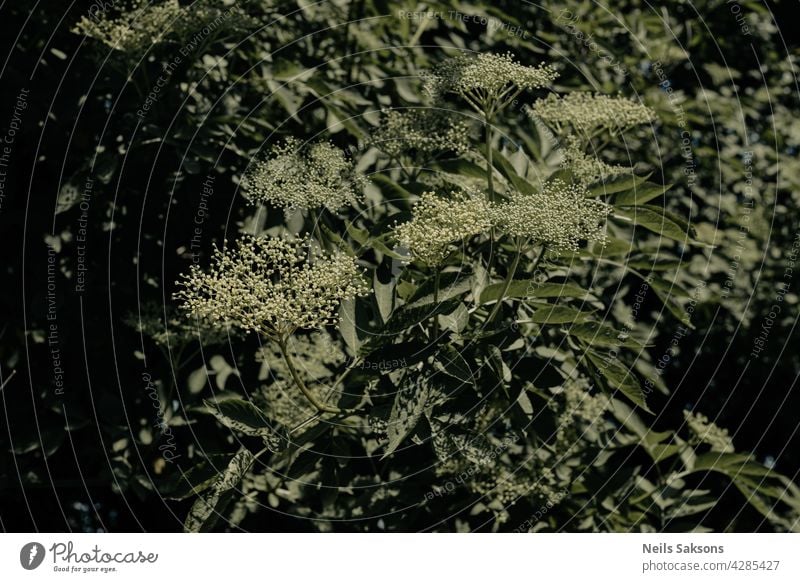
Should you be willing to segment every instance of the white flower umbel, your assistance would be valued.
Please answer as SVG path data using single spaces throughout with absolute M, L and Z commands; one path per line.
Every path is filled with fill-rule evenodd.
M 102 16 L 98 17 L 83 16 L 75 25 L 73 32 L 93 38 L 116 50 L 127 52 L 134 52 L 148 48 L 152 45 L 162 41 L 179 19 L 183 12 L 178 0 L 167 0 L 159 5 L 146 0 L 132 0 L 128 5 L 128 9 L 120 11 L 118 18 L 110 18 L 107 11 L 103 11 Z
M 116 50 L 131 53 L 137 53 L 169 38 L 176 42 L 184 42 L 189 38 L 201 36 L 208 37 L 222 28 L 251 28 L 260 24 L 248 15 L 240 6 L 226 5 L 218 0 L 196 0 L 189 6 L 181 6 L 177 0 L 168 0 L 158 3 L 148 0 L 107 0 L 104 9 L 82 17 L 73 28 L 72 32 L 93 38 Z
M 710 445 L 712 451 L 724 453 L 731 453 L 735 451 L 733 443 L 727 429 L 720 428 L 703 414 L 684 411 L 684 418 L 687 425 L 694 435 L 694 443 L 704 443 Z
M 443 262 L 449 253 L 450 245 L 469 237 L 489 231 L 492 225 L 489 205 L 482 197 L 468 193 L 458 193 L 446 198 L 431 192 L 422 193 L 420 200 L 412 208 L 413 217 L 411 221 L 398 225 L 395 229 L 399 242 L 408 249 L 415 258 L 430 266 L 436 266 Z
M 462 154 L 470 148 L 469 124 L 457 119 L 454 113 L 438 109 L 413 109 L 404 111 L 390 110 L 383 113 L 380 127 L 372 134 L 372 143 L 383 152 L 394 159 L 406 155 L 418 162 L 430 160 L 443 152 L 451 152 L 455 154 Z
M 585 153 L 574 136 L 569 136 L 566 141 L 567 144 L 563 151 L 564 160 L 562 166 L 567 169 L 582 183 L 588 185 L 600 181 L 607 181 L 610 177 L 627 172 L 631 172 L 631 168 L 627 168 L 617 165 L 609 165 L 602 160 L 596 155 L 592 155 Z
M 584 240 L 597 241 L 603 244 L 606 239 L 603 227 L 610 208 L 606 203 L 595 199 L 587 198 L 587 192 L 584 186 L 577 184 L 569 184 L 559 179 L 546 182 L 542 189 L 533 193 L 510 192 L 508 201 L 496 204 L 492 208 L 493 221 L 500 231 L 511 236 L 526 239 L 545 244 L 551 248 L 565 250 L 577 250 L 579 241 Z
M 431 97 L 438 101 L 448 93 L 456 94 L 481 116 L 485 127 L 484 156 L 486 160 L 487 194 L 490 201 L 495 201 L 494 182 L 493 147 L 494 135 L 493 124 L 497 115 L 512 103 L 525 90 L 545 88 L 557 77 L 556 71 L 548 65 L 529 67 L 516 62 L 511 54 L 482 53 L 462 55 L 445 60 L 424 77 L 424 89 Z
M 344 254 L 330 254 L 312 250 L 307 239 L 289 240 L 279 238 L 246 236 L 238 242 L 235 249 L 215 250 L 211 267 L 207 273 L 195 265 L 178 283 L 182 288 L 176 295 L 188 312 L 199 318 L 236 326 L 247 332 L 255 332 L 272 339 L 285 338 L 299 328 L 318 329 L 335 322 L 340 301 L 366 293 L 366 286 L 359 268 L 352 257 Z
M 210 270 L 206 273 L 196 266 L 177 283 L 183 288 L 175 294 L 184 309 L 194 316 L 203 320 L 239 327 L 246 332 L 255 332 L 277 344 L 291 376 L 297 387 L 319 412 L 339 412 L 338 408 L 320 400 L 317 393 L 309 389 L 294 363 L 289 347 L 289 338 L 297 329 L 318 329 L 335 322 L 340 301 L 367 293 L 367 288 L 354 258 L 343 254 L 328 254 L 312 250 L 307 239 L 293 240 L 250 236 L 242 238 L 233 250 L 216 250 Z
M 432 98 L 439 98 L 448 93 L 453 93 L 462 97 L 481 114 L 497 112 L 515 99 L 523 90 L 546 88 L 558 75 L 550 65 L 540 65 L 536 67 L 525 66 L 515 61 L 512 54 L 481 53 L 462 55 L 445 60 L 424 77 L 425 90 Z
M 278 207 L 290 209 L 312 209 L 324 206 L 332 210 L 357 203 L 361 199 L 367 179 L 355 171 L 352 163 L 342 150 L 328 143 L 317 143 L 305 148 L 296 138 L 288 138 L 283 145 L 274 146 L 268 159 L 257 162 L 245 178 L 243 185 L 247 198 L 256 203 L 270 203 Z
M 655 112 L 648 107 L 625 97 L 594 94 L 586 92 L 574 92 L 561 97 L 551 94 L 546 98 L 534 102 L 533 111 L 538 117 L 559 131 L 569 126 L 576 132 L 585 136 L 598 131 L 608 131 L 615 135 L 631 127 L 649 123 L 655 119 Z

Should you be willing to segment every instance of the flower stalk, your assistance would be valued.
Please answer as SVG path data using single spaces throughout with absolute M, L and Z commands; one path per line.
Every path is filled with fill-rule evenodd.
M 287 347 L 286 338 L 280 338 L 277 342 L 281 353 L 286 363 L 291 376 L 295 384 L 311 404 L 320 412 L 337 413 L 341 411 L 338 407 L 320 401 L 316 396 L 306 385 L 300 376 L 296 368 L 293 360 Z

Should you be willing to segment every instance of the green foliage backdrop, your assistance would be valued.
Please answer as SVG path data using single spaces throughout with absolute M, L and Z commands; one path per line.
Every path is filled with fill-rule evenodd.
M 4 6 L 3 135 L 0 225 L 6 241 L 0 362 L 4 454 L 0 458 L 0 524 L 4 530 L 153 531 L 796 531 L 800 525 L 797 332 L 800 175 L 796 40 L 782 30 L 793 14 L 783 3 L 711 0 L 655 7 L 646 2 L 467 2 L 214 0 L 96 1 Z

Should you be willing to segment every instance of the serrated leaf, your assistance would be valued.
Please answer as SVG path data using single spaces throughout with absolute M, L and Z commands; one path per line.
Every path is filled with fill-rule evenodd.
M 469 161 L 459 158 L 460 159 L 449 160 L 441 162 L 437 165 L 445 172 L 477 179 L 486 180 L 486 174 L 485 169 Z
M 251 436 L 263 437 L 274 433 L 274 430 L 265 415 L 251 402 L 239 398 L 214 401 L 204 400 L 205 404 L 213 415 L 225 426 Z
M 596 183 L 589 186 L 588 190 L 591 197 L 603 196 L 629 190 L 646 181 L 649 176 L 637 176 L 631 173 L 615 175 L 601 182 Z
M 679 223 L 672 218 L 667 216 L 663 211 L 655 210 L 652 207 L 644 206 L 632 208 L 616 208 L 612 216 L 625 219 L 634 225 L 644 228 L 661 236 L 686 244 L 691 242 L 691 234 L 685 230 Z
M 538 298 L 553 298 L 564 297 L 583 298 L 590 294 L 588 291 L 575 284 L 567 283 L 543 283 L 534 279 L 516 280 L 511 283 L 504 297 L 519 298 L 531 297 Z M 482 292 L 480 296 L 480 301 L 482 304 L 497 300 L 504 287 L 504 282 L 487 286 Z
M 574 324 L 565 330 L 568 334 L 583 340 L 592 346 L 607 347 L 625 347 L 637 349 L 644 347 L 642 343 L 629 336 L 625 335 L 608 325 L 593 321 Z
M 462 302 L 457 298 L 453 298 L 442 302 L 436 305 L 431 304 L 413 305 L 407 305 L 396 309 L 381 331 L 382 334 L 391 334 L 400 332 L 419 324 L 437 315 L 452 312 Z
M 385 322 L 389 319 L 394 307 L 394 299 L 395 279 L 390 277 L 388 282 L 382 282 L 377 269 L 376 269 L 373 275 L 373 287 L 374 295 L 382 321 Z
M 653 413 L 646 404 L 645 397 L 640 385 L 633 372 L 625 365 L 617 359 L 608 354 L 605 355 L 593 350 L 586 350 L 585 355 L 599 372 L 606 380 L 611 387 L 620 391 L 632 402 L 648 412 Z
M 160 488 L 164 498 L 172 500 L 183 500 L 194 497 L 209 488 L 215 481 L 220 473 L 219 467 L 228 465 L 233 457 L 232 453 L 227 455 L 210 455 L 208 459 L 203 459 L 187 470 L 175 475 L 166 485 Z
M 494 168 L 499 171 L 501 175 L 519 191 L 523 193 L 532 193 L 537 190 L 518 173 L 511 162 L 506 158 L 504 154 L 496 149 L 493 149 L 492 156 L 492 160 Z M 486 146 L 479 148 L 485 157 Z
M 537 308 L 535 312 L 530 316 L 526 322 L 549 325 L 577 322 L 590 317 L 590 314 L 570 307 L 555 305 L 544 305 Z
M 440 302 L 458 297 L 472 290 L 473 282 L 471 278 L 463 277 L 461 273 L 456 273 L 446 272 L 441 275 L 439 288 L 438 299 Z M 419 306 L 433 303 L 434 299 L 434 282 L 430 280 L 423 282 L 416 290 L 414 294 L 409 298 L 409 306 Z
M 348 243 L 337 233 L 321 222 L 318 224 L 328 240 L 332 242 L 339 251 L 343 252 L 352 257 L 356 257 L 356 254 Z
M 675 282 L 673 281 L 668 281 L 656 275 L 650 274 L 648 281 L 651 287 L 662 292 L 667 296 L 674 296 L 682 298 L 690 298 L 689 292 L 684 289 Z
M 346 227 L 347 232 L 358 244 L 365 247 L 369 239 L 369 233 L 365 230 L 361 229 L 357 227 L 352 223 L 348 223 Z
M 630 240 L 625 240 L 613 237 L 609 237 L 605 242 L 605 244 L 601 244 L 596 242 L 591 244 L 584 250 L 580 251 L 581 256 L 602 258 L 613 257 L 624 257 L 631 253 L 633 247 Z
M 352 354 L 357 354 L 361 346 L 357 331 L 356 315 L 355 311 L 356 303 L 356 299 L 345 299 L 340 303 L 339 316 L 339 330 L 345 343 L 350 350 Z
M 655 294 L 670 313 L 680 322 L 691 329 L 696 329 L 685 310 L 668 296 L 667 294 L 655 287 L 652 288 Z
M 414 429 L 422 416 L 430 393 L 429 387 L 425 381 L 408 382 L 398 390 L 391 411 L 387 426 L 388 443 L 382 458 L 388 457 Z
M 184 523 L 184 532 L 194 532 L 207 531 L 212 526 L 219 511 L 222 497 L 237 485 L 249 470 L 255 458 L 247 449 L 241 449 L 231 460 L 226 469 L 216 477 L 208 492 L 195 501 Z
M 446 345 L 440 349 L 436 355 L 436 361 L 438 369 L 450 376 L 464 383 L 474 383 L 474 375 L 466 359 L 451 345 Z
M 411 199 L 414 197 L 413 194 L 383 174 L 375 173 L 370 176 L 371 180 L 379 187 L 385 198 L 386 202 L 396 203 L 399 200 L 404 202 L 406 207 L 409 205 Z
M 457 308 L 451 314 L 438 316 L 440 322 L 444 328 L 449 329 L 455 333 L 461 333 L 466 328 L 470 316 L 469 311 L 463 304 L 459 304 Z
M 643 258 L 641 259 L 631 259 L 626 262 L 626 267 L 648 271 L 662 271 L 678 269 L 681 265 L 681 261 L 673 259 L 657 259 Z
M 616 206 L 630 206 L 644 204 L 664 194 L 673 185 L 659 185 L 648 182 L 618 193 L 614 198 L 613 203 Z

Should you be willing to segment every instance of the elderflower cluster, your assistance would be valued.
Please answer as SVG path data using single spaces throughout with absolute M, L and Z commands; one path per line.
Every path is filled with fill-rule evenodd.
M 596 156 L 589 155 L 580 148 L 578 140 L 571 136 L 567 140 L 567 144 L 563 151 L 564 160 L 562 164 L 562 167 L 571 171 L 574 176 L 583 184 L 588 185 L 596 182 L 608 180 L 611 177 L 626 172 L 630 172 L 630 169 L 617 165 L 609 165 Z
M 570 251 L 577 250 L 580 240 L 597 241 L 604 245 L 606 238 L 603 228 L 604 220 L 610 212 L 610 206 L 599 200 L 587 198 L 587 192 L 584 186 L 577 184 L 569 184 L 561 180 L 557 179 L 545 183 L 541 190 L 532 193 L 510 192 L 508 201 L 496 204 L 492 208 L 493 222 L 501 231 L 513 236 L 529 238 L 542 243 L 547 243 L 551 248 Z
M 300 141 L 294 138 L 288 138 L 285 143 L 274 147 L 269 158 L 258 162 L 245 178 L 243 185 L 247 198 L 256 203 L 271 203 L 275 206 L 292 209 L 298 208 L 306 209 L 324 206 L 332 210 L 353 204 L 360 200 L 367 182 L 366 178 L 355 171 L 353 164 L 342 150 L 328 143 L 317 143 L 303 149 Z
M 512 54 L 479 53 L 462 55 L 450 58 L 441 63 L 424 77 L 424 89 L 430 97 L 439 98 L 448 93 L 454 93 L 467 97 L 471 95 L 489 99 L 503 99 L 516 88 L 518 91 L 543 88 L 549 85 L 557 76 L 555 69 L 548 65 L 541 64 L 536 67 L 525 66 L 515 61 Z
M 391 110 L 384 113 L 380 128 L 373 133 L 372 141 L 376 147 L 391 157 L 396 158 L 406 154 L 414 156 L 417 160 L 427 160 L 446 150 L 461 155 L 469 149 L 470 145 L 468 124 L 455 118 L 453 114 L 447 111 L 435 109 L 413 109 L 406 111 Z
M 132 0 L 128 5 L 128 10 L 121 10 L 117 18 L 110 18 L 106 12 L 99 18 L 84 15 L 73 28 L 73 32 L 99 40 L 113 49 L 129 52 L 136 52 L 162 41 L 182 15 L 183 10 L 177 0 L 167 0 L 159 5 L 146 0 Z
M 321 328 L 334 322 L 340 301 L 367 293 L 367 287 L 353 258 L 343 254 L 327 254 L 320 251 L 312 251 L 307 239 L 291 240 L 276 238 L 247 236 L 232 250 L 215 250 L 211 268 L 205 273 L 196 264 L 178 283 L 182 288 L 176 295 L 185 310 L 202 320 L 233 325 L 247 332 L 254 332 L 273 338 L 285 337 L 299 328 L 310 329 Z
M 559 129 L 570 125 L 577 133 L 589 134 L 597 130 L 606 130 L 616 134 L 634 126 L 649 123 L 655 119 L 655 113 L 651 108 L 627 98 L 581 92 L 574 92 L 561 97 L 551 94 L 546 98 L 534 102 L 533 111 L 541 119 Z
M 432 192 L 422 193 L 420 200 L 412 207 L 413 219 L 394 228 L 398 239 L 403 246 L 407 247 L 414 257 L 431 266 L 440 264 L 449 254 L 449 246 L 468 237 L 488 231 L 492 227 L 490 207 L 483 197 L 470 193 L 455 194 L 448 198 L 441 197 Z
M 571 456 L 578 455 L 587 447 L 604 439 L 613 426 L 605 417 L 611 406 L 611 401 L 605 394 L 592 394 L 590 381 L 584 375 L 565 379 L 562 386 L 550 389 L 556 397 L 548 401 L 548 406 L 556 416 L 556 424 L 555 439 L 553 444 L 555 453 L 560 456 Z
M 169 34 L 181 39 L 191 36 L 206 38 L 215 30 L 223 26 L 248 28 L 258 25 L 257 21 L 246 14 L 239 5 L 228 6 L 221 0 L 197 0 L 190 6 L 181 6 L 177 0 L 166 0 L 160 3 L 156 3 L 150 0 L 131 0 L 110 3 L 115 9 L 116 17 L 110 16 L 111 11 L 106 9 L 85 15 L 73 27 L 72 32 L 93 38 L 116 50 L 125 52 L 136 53 L 165 40 Z
M 712 451 L 724 453 L 731 453 L 735 451 L 732 440 L 727 430 L 719 427 L 708 419 L 705 415 L 688 411 L 684 411 L 684 418 L 687 425 L 696 438 L 696 442 L 703 443 L 710 445 Z
M 592 424 L 605 414 L 610 405 L 610 401 L 605 395 L 591 395 L 591 385 L 588 378 L 582 377 L 568 379 L 564 382 L 561 393 L 563 397 L 565 411 L 570 417 L 579 419 L 587 423 Z

